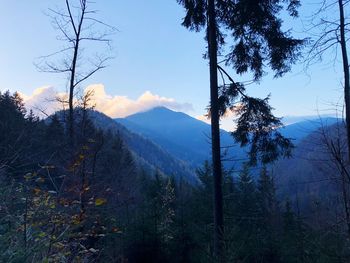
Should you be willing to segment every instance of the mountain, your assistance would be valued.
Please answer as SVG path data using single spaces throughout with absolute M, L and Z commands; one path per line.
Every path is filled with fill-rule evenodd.
M 196 183 L 197 179 L 194 170 L 184 161 L 173 156 L 160 146 L 145 137 L 131 131 L 107 116 L 97 111 L 90 111 L 89 116 L 96 127 L 108 132 L 115 134 L 119 134 L 130 151 L 132 152 L 137 164 L 143 169 L 150 171 L 158 170 L 163 173 L 169 175 L 173 175 L 177 178 L 180 177 L 191 183 Z
M 176 112 L 164 107 L 158 107 L 147 111 L 134 114 L 122 119 L 116 119 L 116 122 L 122 124 L 130 130 L 152 141 L 164 149 L 177 158 L 189 163 L 193 167 L 198 167 L 206 160 L 210 160 L 211 156 L 210 136 L 211 132 L 211 126 L 182 112 Z M 288 125 L 281 129 L 281 133 L 287 138 L 291 138 L 296 145 L 305 137 L 322 126 L 328 126 L 335 123 L 338 119 L 329 117 L 308 116 L 304 118 L 298 117 L 299 122 Z M 221 130 L 221 143 L 223 148 L 230 147 L 226 148 L 225 167 L 230 168 L 237 162 L 233 160 L 246 161 L 246 151 L 235 144 L 232 137 L 228 131 Z M 288 116 L 287 121 L 293 119 Z
M 116 122 L 122 124 L 130 130 L 151 140 L 176 157 L 187 162 L 194 168 L 200 166 L 206 160 L 211 159 L 211 146 L 210 142 L 211 126 L 184 113 L 170 110 L 164 107 L 157 107 L 145 112 L 140 112 L 122 119 L 116 119 Z M 240 159 L 244 158 L 245 154 L 241 148 L 234 144 L 232 137 L 228 131 L 221 130 L 221 144 L 227 151 L 227 156 L 234 157 Z M 227 162 L 228 167 L 232 162 Z
M 153 170 L 158 168 L 165 173 L 184 177 L 190 182 L 198 182 L 195 173 L 195 168 L 201 165 L 204 160 L 210 159 L 210 125 L 189 116 L 181 112 L 175 112 L 163 107 L 159 107 L 148 111 L 135 114 L 123 119 L 113 120 L 98 112 L 94 112 L 93 118 L 96 125 L 106 130 L 120 133 L 127 146 L 131 149 L 139 162 Z M 329 136 L 333 137 L 337 135 L 336 129 L 339 119 L 329 117 L 321 118 L 316 116 L 309 120 L 304 120 L 287 126 L 281 129 L 281 133 L 285 136 L 291 138 L 296 146 L 292 158 L 280 160 L 269 166 L 273 172 L 279 194 L 279 200 L 290 199 L 294 204 L 298 204 L 303 211 L 311 211 L 319 199 L 333 201 L 337 192 L 335 186 L 330 180 L 330 176 L 334 175 L 336 170 L 323 144 L 320 128 L 326 129 Z M 228 150 L 227 159 L 234 156 L 241 161 L 246 159 L 246 152 L 236 145 Z M 229 132 L 221 130 L 222 145 L 233 145 L 233 140 Z M 239 163 L 232 161 L 225 162 L 226 168 L 236 164 L 235 168 L 239 171 Z M 252 175 L 258 175 L 259 169 L 252 169 Z
M 281 132 L 285 137 L 290 138 L 293 140 L 294 144 L 299 144 L 300 140 L 317 130 L 321 127 L 324 126 L 324 127 L 331 126 L 336 123 L 339 119 L 338 118 L 330 117 L 308 116 L 304 118 L 299 117 L 298 119 L 299 121 L 295 123 L 287 125 L 283 128 L 282 127 Z M 288 117 L 287 120 L 292 118 Z M 284 118 L 283 121 L 285 122 Z
M 132 152 L 139 166 L 150 171 L 158 170 L 165 174 L 181 177 L 192 183 L 197 183 L 195 168 L 199 167 L 206 160 L 210 160 L 211 149 L 210 144 L 210 125 L 196 119 L 181 112 L 175 112 L 163 107 L 159 107 L 148 111 L 135 114 L 123 119 L 114 120 L 97 111 L 91 111 L 90 116 L 96 126 L 106 131 L 119 134 L 127 146 Z M 314 180 L 323 176 L 327 172 L 317 163 L 311 162 L 309 157 L 317 155 L 322 150 L 312 144 L 320 144 L 320 139 L 317 135 L 320 127 L 332 127 L 339 120 L 335 118 L 325 118 L 318 120 L 311 120 L 299 122 L 285 127 L 281 131 L 285 136 L 293 139 L 296 146 L 292 158 L 278 161 L 274 166 L 274 170 L 278 176 L 278 182 L 286 193 L 294 190 L 295 183 Z M 246 154 L 244 149 L 235 145 L 227 149 L 227 157 L 223 157 L 225 166 L 229 168 L 236 164 L 235 168 L 239 170 L 239 164 L 234 159 L 241 161 L 246 160 Z M 234 144 L 231 134 L 221 129 L 222 146 L 229 146 Z M 323 159 L 319 156 L 312 159 Z M 317 185 L 316 189 L 324 189 Z
M 311 212 L 311 208 L 318 204 L 320 199 L 324 203 L 334 201 L 339 191 L 339 169 L 335 162 L 335 158 L 331 155 L 329 147 L 340 147 L 340 152 L 345 153 L 347 148 L 346 143 L 346 131 L 342 122 L 335 123 L 334 119 L 330 120 L 331 125 L 315 130 L 299 141 L 291 159 L 280 160 L 274 165 L 273 170 L 276 183 L 282 199 L 288 198 L 298 202 L 302 210 Z M 333 140 L 333 146 L 331 143 L 327 146 L 326 141 Z

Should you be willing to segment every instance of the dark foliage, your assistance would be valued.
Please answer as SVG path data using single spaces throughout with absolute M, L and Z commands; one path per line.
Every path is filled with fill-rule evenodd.
M 25 112 L 20 98 L 7 92 L 0 95 L 0 107 L 7 115 L 1 115 L 0 122 L 10 133 L 1 133 L 0 150 L 0 262 L 24 262 L 28 261 L 45 262 L 122 262 L 139 263 L 144 262 L 195 263 L 212 262 L 213 241 L 212 237 L 213 225 L 213 180 L 211 164 L 207 162 L 197 172 L 199 184 L 191 185 L 186 180 L 156 173 L 150 174 L 139 170 L 131 154 L 118 134 L 106 133 L 94 127 L 88 117 L 88 112 L 81 109 L 76 112 L 76 145 L 70 145 L 66 126 L 62 119 L 62 112 L 52 116 L 44 122 Z M 223 183 L 225 228 L 225 251 L 229 262 L 349 262 L 349 246 L 341 227 L 327 231 L 307 224 L 288 202 L 285 208 L 281 207 L 276 197 L 274 179 L 267 169 L 263 167 L 258 180 L 253 179 L 248 163 L 238 175 L 225 171 Z
M 275 77 L 279 77 L 289 71 L 299 56 L 299 52 L 305 41 L 291 37 L 289 31 L 285 32 L 282 29 L 282 21 L 279 17 L 281 10 L 286 9 L 293 18 L 298 15 L 297 9 L 300 5 L 299 0 L 285 1 L 248 1 L 216 0 L 215 5 L 216 24 L 217 37 L 219 45 L 223 45 L 226 38 L 230 46 L 223 62 L 228 66 L 232 66 L 237 74 L 252 73 L 255 81 L 259 81 L 263 76 L 266 68 L 270 68 L 275 73 Z M 218 69 L 223 81 L 222 85 L 219 89 L 218 107 L 220 116 L 226 114 L 227 110 L 234 110 L 238 116 L 237 125 L 237 130 L 233 135 L 234 139 L 243 146 L 250 144 L 250 151 L 251 165 L 259 162 L 266 163 L 274 161 L 281 156 L 285 157 L 291 155 L 292 143 L 275 130 L 283 124 L 272 113 L 272 108 L 268 105 L 269 98 L 261 99 L 249 97 L 246 92 L 244 85 L 235 81 L 219 64 Z M 177 1 L 186 8 L 186 15 L 182 24 L 189 29 L 199 31 L 207 25 L 207 17 L 208 7 L 206 1 L 186 0 Z M 225 79 L 229 79 L 229 84 L 225 84 Z

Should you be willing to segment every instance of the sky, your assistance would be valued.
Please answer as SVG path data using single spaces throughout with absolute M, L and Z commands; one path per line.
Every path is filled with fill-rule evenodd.
M 91 78 L 82 85 L 81 90 L 96 88 L 97 109 L 101 110 L 112 117 L 123 117 L 154 106 L 166 106 L 172 109 L 185 112 L 198 118 L 204 114 L 209 101 L 209 78 L 208 61 L 202 59 L 206 49 L 203 31 L 199 33 L 191 32 L 181 26 L 184 10 L 175 0 L 121 0 L 117 1 L 99 0 L 92 8 L 99 10 L 98 17 L 118 29 L 113 36 L 112 53 L 114 59 L 108 63 L 108 67 Z M 0 90 L 20 91 L 28 105 L 35 106 L 37 102 L 47 110 L 53 106 L 47 105 L 47 97 L 59 92 L 63 97 L 66 87 L 66 78 L 61 75 L 41 72 L 34 66 L 39 57 L 52 53 L 60 49 L 64 43 L 57 40 L 58 32 L 53 29 L 50 18 L 46 14 L 49 8 L 56 8 L 62 6 L 63 1 L 55 0 L 15 0 L 11 1 L 0 0 L 0 28 L 1 32 L 0 53 Z M 271 102 L 277 116 L 298 116 L 330 113 L 335 104 L 342 103 L 341 67 L 338 60 L 331 64 L 333 53 L 324 58 L 324 62 L 311 66 L 306 73 L 304 63 L 294 66 L 292 71 L 281 78 L 275 80 L 271 74 L 265 76 L 261 83 L 248 86 L 248 93 L 255 96 L 264 97 L 271 93 Z M 304 28 L 306 19 L 316 7 L 311 1 L 306 1 L 300 12 L 300 18 L 295 20 L 287 19 L 284 25 L 284 29 L 290 29 L 293 34 L 299 37 L 305 37 Z M 228 69 L 237 81 L 248 81 L 250 76 L 238 76 Z M 230 120 L 223 123 L 225 129 L 232 129 L 233 125 Z M 95 48 L 90 45 L 83 47 L 87 50 Z

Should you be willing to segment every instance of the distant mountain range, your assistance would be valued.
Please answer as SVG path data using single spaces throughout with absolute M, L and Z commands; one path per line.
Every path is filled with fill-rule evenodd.
M 340 147 L 340 150 L 344 155 L 347 151 L 346 134 L 345 125 L 341 122 L 336 123 L 335 119 L 328 120 L 331 125 L 323 125 L 323 127 L 313 131 L 299 141 L 295 150 L 294 150 L 292 158 L 278 161 L 273 167 L 273 172 L 279 195 L 280 200 L 284 200 L 287 198 L 297 204 L 299 209 L 306 215 L 313 217 L 312 213 L 316 213 L 317 209 L 323 210 L 326 214 L 330 207 L 338 206 L 340 204 L 335 202 L 339 197 L 339 193 L 342 193 L 339 166 L 335 163 L 335 158 L 331 155 L 329 147 Z M 328 142 L 333 141 L 333 145 Z
M 131 131 L 141 135 L 152 141 L 164 149 L 177 158 L 188 162 L 190 166 L 195 168 L 201 165 L 206 160 L 211 159 L 211 146 L 210 142 L 211 130 L 211 126 L 184 113 L 170 110 L 164 107 L 158 107 L 148 111 L 138 113 L 122 119 L 116 119 L 116 121 L 124 126 Z M 228 131 L 221 130 L 221 144 L 227 151 L 227 155 L 231 157 L 237 157 L 240 159 L 245 155 L 244 151 L 234 144 L 232 137 Z
M 332 117 L 309 116 L 308 119 L 303 118 L 301 121 L 288 125 L 281 129 L 282 134 L 286 137 L 292 139 L 295 145 L 297 145 L 300 141 L 302 139 L 306 137 L 310 134 L 317 130 L 321 127 L 326 127 L 331 126 L 338 122 L 340 120 L 339 119 Z
M 195 170 L 203 164 L 205 160 L 211 160 L 211 149 L 210 138 L 211 128 L 208 124 L 194 118 L 181 112 L 176 112 L 163 107 L 158 107 L 147 111 L 134 114 L 123 119 L 112 119 L 101 113 L 96 111 L 91 111 L 90 116 L 96 126 L 106 131 L 119 134 L 128 148 L 133 154 L 136 161 L 140 168 L 149 171 L 153 171 L 157 170 L 165 174 L 185 178 L 188 182 L 195 183 L 198 181 L 196 177 Z M 305 154 L 309 154 L 302 147 L 314 137 L 309 137 L 322 126 L 332 126 L 338 119 L 329 117 L 318 119 L 316 116 L 313 120 L 303 121 L 286 126 L 281 131 L 284 136 L 291 138 L 296 146 L 295 155 L 292 160 L 278 161 L 275 167 L 281 173 L 284 169 L 286 175 L 281 175 L 285 178 L 290 178 L 292 172 L 301 173 L 298 169 L 303 169 L 309 171 L 316 168 L 295 157 Z M 228 131 L 221 130 L 221 140 L 223 151 L 223 162 L 225 167 L 234 170 L 239 170 L 241 163 L 247 159 L 245 150 L 235 144 L 231 135 Z
M 91 111 L 90 116 L 95 125 L 99 128 L 120 135 L 126 146 L 132 153 L 138 167 L 151 173 L 157 171 L 167 175 L 173 175 L 177 178 L 182 178 L 192 184 L 198 183 L 195 171 L 206 160 L 211 160 L 210 125 L 185 114 L 181 112 L 176 112 L 163 107 L 158 107 L 145 112 L 141 112 L 122 119 L 112 119 L 97 111 Z M 316 116 L 314 118 L 291 124 L 281 129 L 281 133 L 285 136 L 292 139 L 296 146 L 291 159 L 280 160 L 268 167 L 273 171 L 281 200 L 287 196 L 302 200 L 301 205 L 303 209 L 309 209 L 308 205 L 312 205 L 312 202 L 329 194 L 335 194 L 334 186 L 330 185 L 328 179 L 335 171 L 329 164 L 330 157 L 322 144 L 320 130 L 321 126 L 330 131 L 335 131 L 336 123 L 340 123 L 338 119 L 330 117 L 320 118 Z M 229 132 L 221 130 L 221 138 L 223 150 L 226 154 L 223 158 L 224 167 L 239 171 L 241 163 L 247 159 L 245 150 L 234 144 L 233 138 Z M 252 174 L 256 175 L 260 169 L 253 169 Z M 335 132 L 330 132 L 330 136 L 334 136 Z
M 122 119 L 116 119 L 116 122 L 121 124 L 131 131 L 144 137 L 155 143 L 175 157 L 186 162 L 191 166 L 195 168 L 201 165 L 206 160 L 210 160 L 211 156 L 211 149 L 210 140 L 211 126 L 205 123 L 181 112 L 176 112 L 163 107 L 158 107 L 148 111 L 135 114 Z M 284 127 L 281 131 L 284 136 L 291 138 L 296 145 L 304 138 L 323 125 L 328 126 L 336 123 L 337 119 L 329 117 L 321 118 L 314 116 L 314 118 L 309 120 L 305 120 Z M 221 130 L 221 144 L 226 155 L 224 158 L 226 167 L 231 168 L 234 164 L 238 164 L 235 160 L 243 161 L 246 160 L 246 151 L 235 144 L 231 135 L 228 131 Z
M 89 115 L 95 126 L 105 131 L 120 135 L 126 146 L 132 153 L 137 165 L 142 169 L 149 172 L 153 172 L 158 171 L 167 175 L 173 175 L 178 178 L 180 177 L 191 183 L 195 183 L 198 181 L 194 170 L 190 167 L 186 161 L 177 158 L 172 155 L 165 149 L 145 137 L 126 128 L 124 126 L 100 112 L 95 111 L 91 111 Z

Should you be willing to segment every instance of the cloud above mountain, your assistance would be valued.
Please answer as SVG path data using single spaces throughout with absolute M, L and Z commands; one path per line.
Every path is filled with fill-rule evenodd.
M 176 111 L 180 111 L 188 113 L 194 110 L 192 104 L 186 103 L 179 103 L 174 99 L 160 96 L 147 91 L 135 100 L 131 99 L 126 96 L 121 96 L 111 95 L 106 92 L 104 85 L 100 84 L 89 85 L 84 91 L 84 94 L 91 93 L 91 104 L 94 105 L 96 110 L 100 111 L 113 118 L 122 118 L 135 113 L 148 110 L 155 107 L 163 106 Z M 38 115 L 43 117 L 63 108 L 64 106 L 61 101 L 66 100 L 68 94 L 64 93 L 58 93 L 52 86 L 47 86 L 36 89 L 31 95 L 20 94 L 23 97 L 26 108 L 32 110 Z
M 60 110 L 64 108 L 64 106 L 61 101 L 67 101 L 67 93 L 59 93 L 51 86 L 44 86 L 39 88 L 35 89 L 31 95 L 27 95 L 19 92 L 24 101 L 25 106 L 28 110 L 32 110 L 35 114 L 41 117 L 44 117 L 54 113 L 56 111 Z
M 227 110 L 225 114 L 220 120 L 220 128 L 230 132 L 235 130 L 236 128 L 236 124 L 234 121 L 237 117 L 236 113 L 229 110 Z M 195 117 L 197 119 L 204 122 L 208 124 L 211 124 L 211 122 L 210 118 L 206 115 L 200 115 Z

